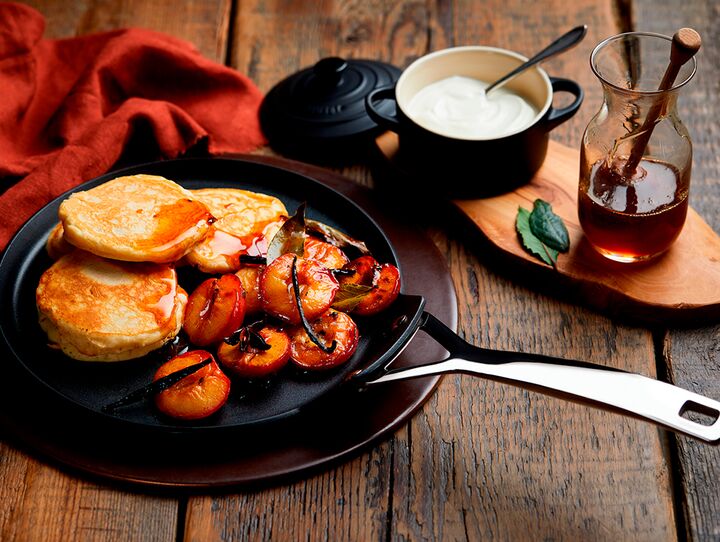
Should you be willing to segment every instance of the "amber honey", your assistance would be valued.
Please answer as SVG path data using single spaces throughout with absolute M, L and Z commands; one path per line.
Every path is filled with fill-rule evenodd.
M 199 202 L 189 199 L 183 198 L 172 204 L 161 205 L 156 211 L 154 217 L 157 221 L 157 227 L 147 239 L 140 239 L 135 242 L 136 248 L 149 247 L 158 247 L 163 249 L 180 243 L 189 237 L 201 224 L 213 221 L 212 217 L 205 206 Z
M 680 234 L 686 218 L 688 206 L 688 198 L 689 171 L 684 173 L 688 178 L 682 178 L 677 168 L 662 161 L 643 159 L 632 178 L 628 180 L 621 175 L 623 161 L 617 161 L 609 167 L 603 159 L 592 165 L 589 172 L 581 172 L 579 196 L 579 218 L 587 240 L 602 254 L 616 261 L 630 262 L 648 259 L 667 250 Z

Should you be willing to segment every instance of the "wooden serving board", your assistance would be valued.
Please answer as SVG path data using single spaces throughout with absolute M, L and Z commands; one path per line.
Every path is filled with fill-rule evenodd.
M 629 264 L 617 263 L 600 256 L 584 237 L 577 215 L 577 189 L 579 166 L 579 151 L 550 140 L 546 161 L 531 182 L 511 192 L 482 199 L 454 200 L 453 204 L 476 225 L 480 233 L 512 263 L 522 265 L 525 270 L 560 279 L 561 284 L 572 286 L 571 293 L 587 304 L 620 316 L 654 322 L 701 325 L 720 319 L 720 238 L 693 209 L 689 209 L 685 225 L 678 239 L 666 253 L 648 262 Z M 524 250 L 515 231 L 515 221 L 519 206 L 531 210 L 537 197 L 551 203 L 555 213 L 562 217 L 569 231 L 571 243 L 570 251 L 558 257 L 557 272 Z M 395 133 L 385 133 L 376 139 L 376 145 L 387 165 L 394 166 L 395 174 L 408 176 L 397 164 L 398 139 Z

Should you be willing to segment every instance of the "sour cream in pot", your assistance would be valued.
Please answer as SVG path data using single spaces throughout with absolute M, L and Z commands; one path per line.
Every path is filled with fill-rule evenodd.
M 407 113 L 414 121 L 433 132 L 452 137 L 468 139 L 489 139 L 501 137 L 521 130 L 530 125 L 538 114 L 538 110 L 522 97 L 504 88 L 495 89 L 487 97 L 484 90 L 490 83 L 463 76 L 453 76 L 435 82 L 421 89 L 410 101 L 407 107 Z

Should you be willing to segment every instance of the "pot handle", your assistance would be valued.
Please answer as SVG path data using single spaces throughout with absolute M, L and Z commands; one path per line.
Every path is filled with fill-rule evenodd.
M 717 443 L 720 439 L 720 402 L 654 379 L 608 367 L 535 354 L 488 350 L 471 345 L 430 314 L 424 312 L 421 328 L 451 353 L 447 359 L 435 363 L 391 371 L 381 377 L 364 383 L 370 385 L 416 377 L 448 373 L 467 373 L 481 376 L 592 405 L 624 412 L 708 442 Z M 683 417 L 687 411 L 698 412 L 715 418 L 711 424 L 705 425 Z
M 395 94 L 395 85 L 381 87 L 370 92 L 365 99 L 365 106 L 369 117 L 377 124 L 385 129 L 398 132 L 400 128 L 400 123 L 396 114 L 392 116 L 381 111 L 376 107 L 376 103 L 385 100 L 392 100 L 397 105 Z
M 584 98 L 584 92 L 578 83 L 572 80 L 561 78 L 550 77 L 553 93 L 558 92 L 567 92 L 575 96 L 574 102 L 565 107 L 556 109 L 551 106 L 550 110 L 545 122 L 546 129 L 549 131 L 571 118 L 579 110 Z

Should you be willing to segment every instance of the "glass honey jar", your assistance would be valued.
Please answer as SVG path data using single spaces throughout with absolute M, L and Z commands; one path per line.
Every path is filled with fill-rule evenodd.
M 591 68 L 603 86 L 604 100 L 599 111 L 590 121 L 582 137 L 578 202 L 578 215 L 586 238 L 595 249 L 606 257 L 619 262 L 633 262 L 647 260 L 665 252 L 679 236 L 686 218 L 692 161 L 692 141 L 677 112 L 678 94 L 696 73 L 696 59 L 692 58 L 681 66 L 671 86 L 661 91 L 668 67 L 673 38 L 653 33 L 631 32 L 611 37 L 600 43 L 591 54 Z

